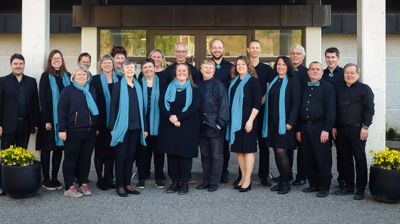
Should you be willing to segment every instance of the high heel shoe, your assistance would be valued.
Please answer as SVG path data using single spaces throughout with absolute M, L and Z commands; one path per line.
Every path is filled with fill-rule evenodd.
M 252 181 L 247 188 L 244 188 L 240 187 L 239 192 L 247 192 L 247 191 L 251 190 Z
M 233 188 L 239 190 L 241 189 L 241 185 L 239 185 L 235 184 L 234 186 L 233 184 Z

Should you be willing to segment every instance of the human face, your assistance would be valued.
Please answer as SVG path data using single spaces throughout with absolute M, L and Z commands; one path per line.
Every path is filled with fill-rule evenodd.
M 344 71 L 344 78 L 347 85 L 350 86 L 356 82 L 357 81 L 358 81 L 360 75 L 361 74 L 357 73 L 357 70 L 355 66 L 348 66 L 350 67 L 346 67 L 346 69 Z
M 215 72 L 215 66 L 213 64 L 209 63 L 204 63 L 203 65 L 202 63 L 200 70 L 204 80 L 210 80 L 213 76 Z
M 183 65 L 178 65 L 176 68 L 176 77 L 178 81 L 180 84 L 184 84 L 187 81 L 189 73 L 187 66 Z
M 277 67 L 276 65 L 277 73 L 280 75 L 286 75 L 288 70 L 287 66 L 283 60 L 282 58 L 279 58 L 277 62 Z
M 61 68 L 62 64 L 62 58 L 60 54 L 58 53 L 56 53 L 56 55 L 55 53 L 51 59 L 51 66 L 52 66 L 54 70 L 59 70 Z
M 116 64 L 117 69 L 120 70 L 122 69 L 122 65 L 125 59 L 126 59 L 125 55 L 121 54 L 116 54 L 114 58 L 114 61 Z
M 88 74 L 82 70 L 77 70 L 79 71 L 76 71 L 74 75 L 74 79 L 78 85 L 85 86 L 85 85 L 88 80 Z
M 242 75 L 246 75 L 248 72 L 248 68 L 246 62 L 243 60 L 238 60 L 236 65 L 236 69 L 239 74 Z
M 257 42 L 251 42 L 248 48 L 247 47 L 247 52 L 248 52 L 251 58 L 259 58 L 259 56 L 261 52 L 261 47 L 259 43 Z
M 127 64 L 129 65 L 124 65 L 123 67 L 123 71 L 124 75 L 127 80 L 132 80 L 133 77 L 135 73 L 135 65 L 133 64 Z
M 184 63 L 186 62 L 187 50 L 184 45 L 180 44 L 178 44 L 174 52 L 176 57 L 176 61 L 179 63 Z
M 12 72 L 14 75 L 19 76 L 23 74 L 24 70 L 24 68 L 25 64 L 23 60 L 16 58 L 14 59 L 13 59 L 10 65 Z
M 113 67 L 113 62 L 110 60 L 107 59 L 103 61 L 100 66 L 101 66 L 102 71 L 105 73 L 112 73 Z
M 290 58 L 292 62 L 292 64 L 296 67 L 300 65 L 303 61 L 304 60 L 304 56 L 301 51 L 300 49 L 296 48 L 295 48 L 291 51 L 290 56 Z
M 163 58 L 161 53 L 156 51 L 151 55 L 151 59 L 153 59 L 155 63 L 155 64 L 157 67 L 161 67 L 162 65 Z
M 223 55 L 224 49 L 223 43 L 219 40 L 214 40 L 216 41 L 213 41 L 211 48 L 211 54 L 213 58 L 217 60 L 221 59 L 222 55 Z
M 339 58 L 336 54 L 337 53 L 331 52 L 327 52 L 325 56 L 326 63 L 328 67 L 328 68 L 333 69 L 335 69 L 336 68 L 338 64 Z
M 81 60 L 77 63 L 80 65 L 83 65 L 87 67 L 87 69 L 89 69 L 91 64 L 91 61 L 89 57 L 87 56 L 83 56 L 82 58 L 81 56 Z
M 322 67 L 321 65 L 317 63 L 312 63 L 314 64 L 310 64 L 309 68 L 308 73 L 309 76 L 311 81 L 314 82 L 318 81 L 322 78 L 323 72 Z
M 154 76 L 155 70 L 155 66 L 151 63 L 150 62 L 145 64 L 142 67 L 142 71 L 145 77 L 148 78 L 153 78 Z

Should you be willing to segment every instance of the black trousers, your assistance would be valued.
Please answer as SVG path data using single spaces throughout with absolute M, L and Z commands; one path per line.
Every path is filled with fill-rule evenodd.
M 321 142 L 320 138 L 322 130 L 322 123 L 318 123 L 314 124 L 303 124 L 302 127 L 301 134 L 303 159 L 304 159 L 306 175 L 310 185 L 311 186 L 317 187 L 321 190 L 329 190 L 331 180 L 332 176 L 331 172 L 332 164 L 332 153 L 331 151 L 330 142 L 322 143 Z
M 140 145 L 136 153 L 136 164 L 138 168 L 138 176 L 139 180 L 145 180 L 147 175 L 150 173 L 151 164 L 151 160 L 154 153 L 154 160 L 155 178 L 156 180 L 160 180 L 164 178 L 163 170 L 165 157 L 164 154 L 156 150 L 157 144 L 157 136 L 148 136 L 146 139 L 147 146 L 144 146 Z
M 14 133 L 11 133 L 7 134 L 3 133 L 1 137 L 1 150 L 4 150 L 8 148 L 12 145 L 13 145 L 27 149 L 29 139 L 30 135 L 29 128 L 28 120 L 24 119 L 26 120 L 18 120 L 16 129 Z M 2 184 L 2 170 L 0 165 L 0 187 Z
M 116 175 L 116 186 L 121 187 L 131 184 L 131 180 L 133 167 L 133 161 L 134 163 L 136 149 L 140 141 L 141 130 L 127 130 L 125 134 L 123 142 L 118 144 L 116 147 L 115 173 Z
M 168 163 L 168 167 L 171 177 L 173 183 L 177 183 L 183 185 L 187 184 L 189 179 L 191 175 L 192 162 L 192 158 L 189 158 L 171 154 L 167 154 Z
M 259 155 L 259 165 L 258 176 L 261 178 L 267 178 L 270 172 L 269 169 L 269 159 L 270 161 L 269 152 L 269 147 L 267 146 L 266 139 L 260 136 L 258 137 Z
M 203 171 L 203 182 L 211 185 L 218 186 L 221 178 L 222 173 L 223 159 L 223 150 L 224 140 L 223 135 L 219 137 L 203 137 L 200 141 L 201 160 Z
M 230 157 L 230 153 L 229 142 L 225 140 L 224 139 L 223 152 L 223 165 L 222 172 L 227 173 L 229 172 L 228 169 Z
M 366 187 L 367 183 L 367 177 L 368 173 L 365 149 L 366 141 L 360 140 L 361 125 L 357 127 L 346 127 L 338 128 L 337 139 L 336 143 L 337 145 L 337 150 L 340 151 L 342 158 L 343 177 L 348 188 L 354 188 L 354 172 L 353 157 L 355 161 L 356 171 L 356 189 L 359 191 L 364 191 Z
M 103 181 L 108 184 L 112 184 L 114 177 L 114 169 L 115 155 L 116 147 L 110 147 L 111 135 L 108 129 L 101 130 L 96 138 L 95 150 L 94 163 L 98 179 L 98 181 Z
M 73 133 L 67 132 L 67 138 L 64 145 L 63 177 L 64 175 L 65 189 L 67 190 L 73 185 L 74 177 L 78 178 L 78 184 L 81 185 L 89 182 L 88 178 L 90 170 L 91 161 L 91 157 L 93 150 L 95 142 L 95 131 L 86 131 L 88 132 Z

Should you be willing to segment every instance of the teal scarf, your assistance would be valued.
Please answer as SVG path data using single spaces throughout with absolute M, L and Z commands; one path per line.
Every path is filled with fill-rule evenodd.
M 59 133 L 58 116 L 57 107 L 60 95 L 56 79 L 53 75 L 49 74 L 48 76 L 49 78 L 50 86 L 52 94 L 52 104 L 53 116 L 53 120 L 55 136 L 55 140 L 56 146 L 63 146 L 64 142 L 60 139 L 58 135 Z M 64 87 L 69 86 L 71 83 L 69 78 L 67 74 L 64 72 L 62 80 Z
M 192 90 L 193 92 L 190 82 L 190 80 L 188 80 L 182 85 L 179 83 L 177 79 L 174 79 L 168 86 L 166 91 L 165 96 L 164 102 L 165 106 L 168 111 L 170 110 L 170 102 L 174 102 L 175 100 L 176 95 L 176 91 L 181 91 L 186 89 L 186 99 L 184 109 L 183 107 L 182 112 L 184 112 L 188 109 L 192 102 Z
M 110 110 L 111 95 L 108 87 L 108 83 L 106 75 L 105 75 L 103 71 L 100 75 L 100 79 L 102 87 L 103 93 L 105 99 L 106 111 L 106 126 L 108 127 L 109 118 Z M 115 73 L 112 73 L 112 75 L 113 83 L 114 83 L 118 82 L 118 79 Z
M 234 95 L 231 107 L 231 122 L 227 126 L 226 136 L 226 140 L 231 144 L 233 144 L 235 140 L 235 132 L 239 131 L 242 127 L 242 114 L 243 104 L 244 92 L 243 90 L 245 85 L 251 77 L 252 76 L 248 73 L 247 73 L 238 85 L 234 94 Z M 231 83 L 229 87 L 228 94 L 228 101 L 230 104 L 231 100 L 230 98 L 231 94 L 231 89 L 232 87 L 240 77 L 238 74 L 236 77 Z
M 124 77 L 124 74 L 122 72 L 118 71 L 116 71 L 116 75 L 122 77 Z
M 158 75 L 154 75 L 152 91 L 151 92 L 150 113 L 150 122 L 149 120 L 150 135 L 157 136 L 158 134 L 158 130 L 160 119 L 160 111 L 158 103 L 160 96 L 159 80 L 157 76 Z M 143 76 L 142 81 L 143 98 L 144 102 L 144 107 L 145 115 L 147 112 L 148 98 L 147 85 L 147 81 L 145 77 L 146 76 Z
M 83 91 L 86 98 L 86 102 L 89 110 L 90 112 L 93 116 L 97 116 L 99 113 L 97 106 L 94 100 L 92 95 L 89 90 L 89 84 L 87 81 L 84 87 L 80 86 L 82 85 L 77 84 L 75 80 L 73 80 L 73 86 L 79 90 Z
M 113 129 L 113 133 L 111 141 L 110 146 L 115 146 L 119 143 L 123 142 L 125 134 L 128 129 L 129 117 L 129 96 L 127 86 L 126 78 L 122 78 L 120 81 L 120 90 L 119 109 L 117 117 Z M 143 105 L 143 101 L 142 90 L 138 81 L 134 78 L 132 78 L 136 91 L 138 99 L 140 117 L 141 131 L 141 145 L 146 146 L 144 134 L 144 126 Z
M 283 79 L 282 84 L 280 89 L 279 102 L 279 116 L 278 133 L 283 136 L 286 132 L 286 119 L 285 102 L 286 86 L 287 88 L 288 81 L 287 74 Z M 265 108 L 263 122 L 262 135 L 263 139 L 268 137 L 268 110 L 269 92 L 272 86 L 275 84 L 279 77 L 279 75 L 277 75 L 270 84 L 267 89 L 266 96 Z

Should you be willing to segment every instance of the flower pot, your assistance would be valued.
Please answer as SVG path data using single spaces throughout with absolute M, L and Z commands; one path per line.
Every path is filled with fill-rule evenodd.
M 41 184 L 41 167 L 40 162 L 35 162 L 34 164 L 27 166 L 8 166 L 1 163 L 2 169 L 2 182 L 3 188 L 7 195 L 18 198 L 26 197 L 31 196 L 37 193 L 40 188 Z
M 388 170 L 380 168 L 374 166 L 370 166 L 370 178 L 369 185 L 370 191 L 372 195 L 375 199 L 379 201 L 393 203 L 400 202 L 400 170 Z

